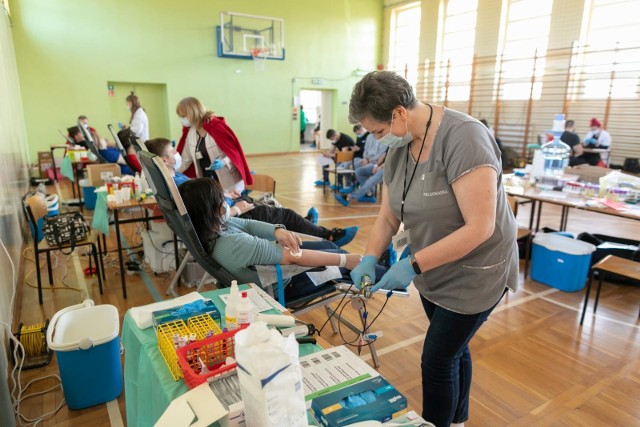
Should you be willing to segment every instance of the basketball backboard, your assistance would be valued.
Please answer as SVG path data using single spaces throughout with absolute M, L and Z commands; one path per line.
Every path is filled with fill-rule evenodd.
M 285 56 L 284 39 L 284 22 L 283 18 L 277 18 L 222 11 L 220 15 L 220 24 L 217 28 L 218 56 L 242 59 L 254 59 L 252 53 L 258 49 L 265 50 L 264 55 L 266 59 L 284 60 Z

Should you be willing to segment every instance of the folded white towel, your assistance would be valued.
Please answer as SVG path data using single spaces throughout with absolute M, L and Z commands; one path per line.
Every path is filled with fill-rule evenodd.
M 141 329 L 145 329 L 153 325 L 152 312 L 177 307 L 199 300 L 206 300 L 203 296 L 197 292 L 194 292 L 172 299 L 146 305 L 145 306 L 135 307 L 130 310 L 130 314 L 137 326 Z

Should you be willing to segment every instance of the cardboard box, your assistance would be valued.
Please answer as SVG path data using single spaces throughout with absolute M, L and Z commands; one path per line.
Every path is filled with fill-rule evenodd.
M 352 385 L 348 387 L 315 398 L 312 402 L 312 409 L 315 417 L 324 427 L 342 427 L 362 421 L 370 420 L 384 422 L 404 415 L 407 411 L 407 399 L 382 377 L 375 377 Z M 358 396 L 363 396 L 368 403 L 358 404 L 356 400 Z
M 581 182 L 588 182 L 592 183 L 599 184 L 599 179 L 604 176 L 612 172 L 612 169 L 595 166 L 593 166 L 586 164 L 565 168 L 564 173 L 568 175 L 577 175 L 580 179 Z
M 93 164 L 87 165 L 87 173 L 90 186 L 95 187 L 100 187 L 105 184 L 101 177 L 101 172 L 112 172 L 114 177 L 121 175 L 120 171 L 120 167 L 116 164 L 109 164 Z
M 38 159 L 40 178 L 44 179 L 48 179 L 48 170 L 53 168 L 53 157 L 50 151 L 45 152 L 37 152 Z

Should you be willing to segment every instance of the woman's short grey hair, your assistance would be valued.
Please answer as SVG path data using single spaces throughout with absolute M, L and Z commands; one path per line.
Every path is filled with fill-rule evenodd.
M 377 122 L 387 123 L 391 121 L 393 112 L 396 107 L 401 106 L 409 110 L 414 108 L 417 103 L 413 90 L 409 83 L 405 79 L 394 72 L 386 71 L 373 71 L 364 76 L 354 87 L 351 97 L 349 107 L 349 119 L 351 123 L 358 123 L 365 119 L 370 119 Z

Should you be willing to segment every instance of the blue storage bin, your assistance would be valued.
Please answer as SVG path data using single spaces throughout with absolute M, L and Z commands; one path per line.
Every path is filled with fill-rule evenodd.
M 114 400 L 122 393 L 122 373 L 120 357 L 119 324 L 118 310 L 112 305 L 104 305 L 94 306 L 93 300 L 86 300 L 81 304 L 68 307 L 56 313 L 53 317 L 47 330 L 47 345 L 56 352 L 65 400 L 70 409 L 80 409 Z
M 94 210 L 96 203 L 97 199 L 97 195 L 95 192 L 95 187 L 89 185 L 89 180 L 81 180 L 80 185 L 82 188 L 84 203 L 84 207 L 89 210 Z
M 531 264 L 531 279 L 567 292 L 574 292 L 583 289 L 589 271 L 591 255 L 596 249 L 594 245 L 560 235 L 550 234 L 540 234 L 534 237 Z

